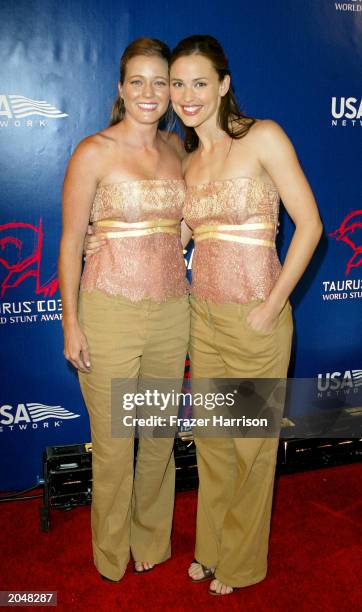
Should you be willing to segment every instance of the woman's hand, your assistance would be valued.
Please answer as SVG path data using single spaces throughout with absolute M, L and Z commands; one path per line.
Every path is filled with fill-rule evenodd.
M 95 234 L 94 235 L 94 231 L 91 225 L 88 225 L 87 232 L 84 242 L 83 251 L 86 259 L 96 253 L 106 244 L 107 240 L 101 233 Z
M 86 338 L 78 323 L 70 324 L 63 324 L 64 340 L 64 357 L 71 362 L 74 367 L 80 371 L 85 373 L 89 372 L 91 367 L 89 350 Z
M 248 325 L 256 331 L 267 333 L 271 332 L 273 330 L 281 309 L 277 310 L 266 302 L 264 302 L 254 307 L 248 314 L 246 318 Z

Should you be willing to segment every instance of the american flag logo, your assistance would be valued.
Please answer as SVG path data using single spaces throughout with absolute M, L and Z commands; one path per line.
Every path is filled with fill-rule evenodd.
M 68 115 L 47 102 L 43 100 L 35 100 L 19 95 L 7 95 L 11 103 L 11 109 L 13 114 L 16 119 L 24 118 L 29 116 L 38 115 L 43 117 L 57 119 L 67 117 Z
M 362 384 L 362 370 L 352 370 L 352 374 L 353 380 L 355 386 L 361 386 Z
M 51 418 L 58 419 L 73 419 L 78 418 L 81 416 L 72 412 L 59 405 L 55 406 L 50 406 L 38 403 L 27 403 L 26 405 L 30 415 L 33 422 L 38 422 L 47 419 Z

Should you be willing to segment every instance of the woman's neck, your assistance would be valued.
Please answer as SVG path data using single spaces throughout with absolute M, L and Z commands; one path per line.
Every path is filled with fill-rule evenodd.
M 225 141 L 230 139 L 226 132 L 219 127 L 216 123 L 216 121 L 211 122 L 206 122 L 194 129 L 199 139 L 199 143 L 200 153 L 209 153 L 218 148 L 220 145 L 225 146 Z
M 130 145 L 136 148 L 149 148 L 151 149 L 156 148 L 156 144 L 158 135 L 158 123 L 148 124 L 143 124 L 136 121 L 131 117 L 126 116 L 119 124 L 119 134 L 123 142 L 126 141 Z

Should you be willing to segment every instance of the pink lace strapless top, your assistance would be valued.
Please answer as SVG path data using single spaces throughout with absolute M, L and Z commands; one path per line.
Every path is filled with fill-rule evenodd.
M 179 229 L 185 194 L 185 185 L 183 180 L 173 179 L 157 179 L 127 181 L 99 186 L 96 192 L 89 219 L 94 223 L 95 231 L 106 233 L 108 238 L 106 246 L 86 260 L 81 282 L 81 290 L 86 291 L 99 290 L 111 295 L 121 295 L 133 301 L 137 301 L 148 298 L 160 302 L 170 297 L 180 297 L 188 292 L 188 285 Z M 161 229 L 155 229 L 156 224 L 161 225 Z M 138 229 L 150 226 L 154 229 Z
M 194 232 L 195 248 L 192 263 L 192 293 L 196 298 L 217 303 L 245 303 L 257 299 L 266 299 L 278 278 L 281 267 L 275 247 L 275 240 L 279 209 L 279 196 L 275 188 L 256 179 L 245 177 L 240 177 L 191 186 L 188 187 L 184 206 L 184 219 Z

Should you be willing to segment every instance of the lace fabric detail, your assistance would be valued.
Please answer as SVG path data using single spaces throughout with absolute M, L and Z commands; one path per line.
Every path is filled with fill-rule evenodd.
M 186 188 L 183 180 L 173 179 L 149 179 L 143 180 L 127 181 L 99 186 L 96 192 L 91 212 L 90 219 L 92 223 L 102 219 L 118 218 L 116 219 L 127 222 L 134 222 L 152 219 L 170 218 L 181 219 Z
M 244 244 L 234 242 L 226 242 L 213 238 L 196 243 L 192 266 L 192 294 L 200 300 L 209 300 L 216 303 L 245 303 L 255 300 L 263 300 L 267 298 L 279 275 L 281 267 L 275 247 Z M 201 225 L 211 225 L 228 224 L 241 225 L 245 223 L 271 223 L 273 228 L 250 231 L 246 230 L 233 231 L 233 235 L 245 236 L 275 242 L 279 208 L 279 196 L 275 188 L 259 180 L 247 177 L 241 177 L 192 186 L 188 187 L 184 208 L 184 217 L 188 225 L 194 230 Z
M 86 291 L 100 290 L 110 295 L 121 295 L 133 301 L 148 299 L 160 302 L 172 297 L 180 297 L 186 294 L 189 288 L 186 278 L 186 272 L 180 236 L 162 233 L 145 236 L 107 239 L 107 244 L 96 253 L 87 259 L 81 281 L 81 290 Z M 99 186 L 96 192 L 92 207 L 90 219 L 94 222 L 106 219 L 115 219 L 129 223 L 151 220 L 172 219 L 181 222 L 182 210 L 185 194 L 185 185 L 182 180 L 166 179 L 147 180 L 129 181 Z M 96 233 L 101 232 L 102 228 L 95 228 Z

